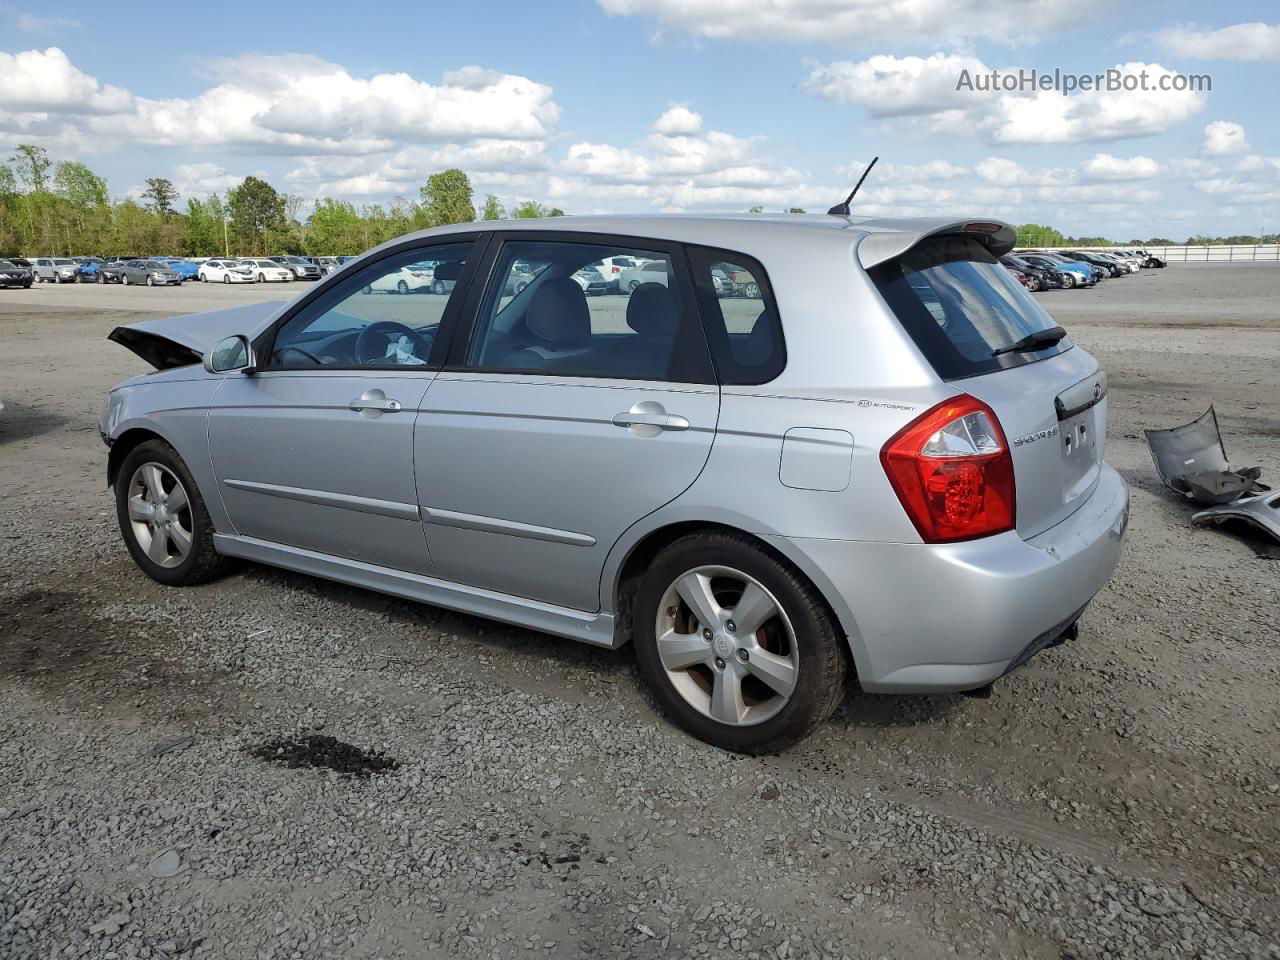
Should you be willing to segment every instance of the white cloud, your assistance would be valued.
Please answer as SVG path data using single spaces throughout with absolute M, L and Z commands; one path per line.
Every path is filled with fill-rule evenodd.
M 1194 185 L 1197 190 L 1208 195 L 1226 197 L 1233 201 L 1255 203 L 1280 201 L 1280 184 L 1273 181 L 1258 181 L 1235 178 L 1213 178 L 1196 182 Z
M 377 153 L 402 145 L 486 140 L 545 140 L 553 135 L 560 115 L 550 87 L 525 77 L 470 67 L 448 73 L 438 85 L 418 80 L 404 73 L 388 73 L 360 79 L 339 66 L 307 55 L 256 55 L 210 64 L 219 83 L 190 99 L 149 99 L 97 81 L 73 66 L 60 48 L 0 55 L 0 104 L 5 128 L 16 129 L 40 121 L 40 113 L 58 112 L 64 125 L 104 144 L 143 143 L 178 146 L 222 146 L 279 153 Z
M 1218 29 L 1199 29 L 1178 27 L 1161 30 L 1157 36 L 1164 48 L 1176 55 L 1195 58 L 1241 60 L 1280 60 L 1280 26 L 1261 22 L 1237 24 Z
M 656 133 L 667 135 L 695 135 L 701 131 L 703 123 L 702 115 L 692 110 L 685 104 L 674 104 L 659 117 L 652 127 Z
M 1111 68 L 1135 79 L 1146 74 L 1146 89 L 1112 91 L 1090 90 L 1066 95 L 1053 91 L 1012 91 L 956 90 L 964 70 L 972 77 L 992 74 L 992 69 L 974 57 L 937 53 L 927 58 L 878 55 L 859 62 L 840 61 L 813 69 L 804 87 L 822 98 L 861 106 L 875 117 L 911 117 L 928 136 L 978 136 L 994 144 L 1100 142 L 1159 134 L 1203 109 L 1207 98 L 1202 92 L 1159 90 L 1160 78 L 1174 73 L 1160 65 L 1132 61 Z
M 1108 153 L 1097 153 L 1086 162 L 1083 169 L 1085 177 L 1092 180 L 1131 180 L 1144 179 L 1156 176 L 1160 169 L 1159 165 L 1154 159 L 1144 156 L 1118 157 Z
M 23 113 L 94 114 L 124 113 L 132 107 L 133 99 L 127 91 L 115 86 L 102 84 L 73 66 L 65 53 L 59 47 L 50 47 L 44 51 L 30 50 L 12 54 L 0 52 L 0 112 L 5 123 L 21 122 Z
M 893 39 L 915 42 L 975 38 L 1024 40 L 1038 33 L 1059 32 L 1089 24 L 1092 12 L 1102 5 L 1096 0 L 1082 0 L 1068 5 L 1055 0 L 1021 0 L 1016 16 L 993 15 L 987 0 L 771 0 L 765 4 L 756 0 L 597 0 L 606 13 L 619 16 L 652 16 L 662 25 L 708 38 L 825 43 L 858 47 Z
M 1248 148 L 1244 127 L 1236 122 L 1218 120 L 1210 123 L 1204 128 L 1204 138 L 1202 152 L 1210 156 L 1223 156 L 1245 153 Z
M 17 15 L 15 23 L 20 31 L 33 34 L 53 34 L 81 27 L 80 21 L 56 15 L 45 16 L 22 13 Z
M 836 102 L 860 105 L 874 117 L 885 117 L 935 113 L 951 108 L 963 108 L 973 103 L 971 94 L 956 90 L 957 82 L 963 71 L 982 73 L 990 71 L 981 61 L 973 57 L 936 53 L 929 57 L 877 55 L 859 62 L 839 61 L 815 68 L 805 82 L 805 88 L 819 96 Z

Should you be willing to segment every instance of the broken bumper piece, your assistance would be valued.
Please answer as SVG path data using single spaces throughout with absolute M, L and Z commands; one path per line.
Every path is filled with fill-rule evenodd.
M 1280 493 L 1269 492 L 1256 496 L 1250 497 L 1231 503 L 1214 507 L 1198 512 L 1192 516 L 1192 522 L 1197 524 L 1220 523 L 1230 520 L 1243 520 L 1268 533 L 1280 542 Z
M 1144 431 L 1159 476 L 1167 487 L 1197 502 L 1208 504 L 1229 504 L 1241 498 L 1270 491 L 1270 487 L 1258 481 L 1261 474 L 1259 467 L 1237 468 L 1227 461 L 1214 409 L 1212 405 L 1199 418 L 1187 424 L 1169 429 Z

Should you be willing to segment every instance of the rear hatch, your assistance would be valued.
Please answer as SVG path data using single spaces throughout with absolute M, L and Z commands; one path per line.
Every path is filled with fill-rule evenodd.
M 1001 251 L 971 234 L 930 235 L 899 256 L 873 266 L 868 272 L 889 307 L 938 373 L 958 391 L 972 395 L 990 406 L 1000 421 L 1013 460 L 1016 490 L 1016 529 L 1027 539 L 1063 520 L 1085 502 L 1100 477 L 1106 422 L 1106 377 L 1094 358 L 1073 344 L 1042 307 L 995 258 Z

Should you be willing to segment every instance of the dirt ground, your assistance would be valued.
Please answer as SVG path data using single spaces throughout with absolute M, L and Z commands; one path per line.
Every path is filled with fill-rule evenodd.
M 145 365 L 104 337 L 116 324 L 297 293 L 297 286 L 136 289 L 64 286 L 0 292 L 0 832 L 0 956 L 737 956 L 1280 957 L 1280 563 L 1273 545 L 1246 530 L 1192 527 L 1192 508 L 1157 483 L 1141 430 L 1185 423 L 1214 403 L 1230 459 L 1280 484 L 1280 265 L 1179 265 L 1037 298 L 1110 373 L 1108 457 L 1132 489 L 1132 520 L 1119 572 L 1086 613 L 1078 641 L 1049 651 L 998 684 L 992 698 L 851 696 L 825 728 L 783 757 L 738 759 L 689 740 L 657 714 L 625 650 L 608 652 L 252 565 L 201 589 L 165 590 L 136 571 L 118 538 L 96 423 L 109 387 Z M 307 749 L 346 756 L 348 740 L 378 760 L 370 777 L 306 770 Z M 175 876 L 152 859 L 172 849 L 183 863 Z

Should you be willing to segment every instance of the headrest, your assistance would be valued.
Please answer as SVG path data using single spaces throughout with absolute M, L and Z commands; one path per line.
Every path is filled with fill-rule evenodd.
M 577 346 L 586 343 L 590 337 L 590 315 L 585 294 L 577 282 L 571 277 L 558 277 L 549 279 L 537 287 L 528 309 L 526 323 L 532 333 L 557 348 Z
M 678 324 L 678 312 L 675 298 L 664 284 L 654 282 L 639 284 L 631 294 L 626 310 L 626 324 L 642 337 L 671 339 L 674 335 Z
M 455 281 L 460 278 L 464 265 L 462 261 L 443 261 L 436 264 L 433 270 L 433 275 L 434 279 L 450 281 Z

